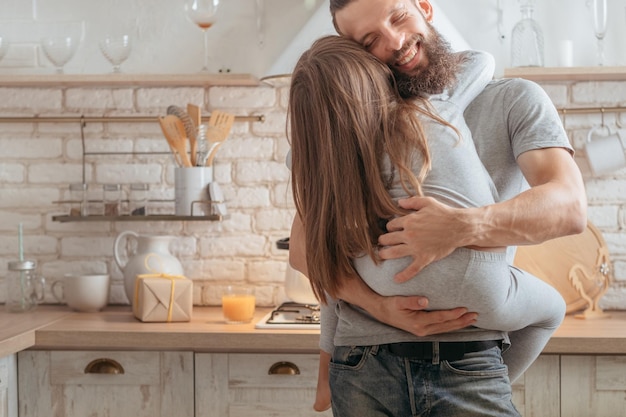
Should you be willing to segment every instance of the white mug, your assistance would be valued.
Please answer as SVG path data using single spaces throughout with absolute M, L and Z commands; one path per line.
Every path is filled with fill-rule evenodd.
M 95 312 L 100 310 L 107 305 L 109 297 L 110 281 L 110 276 L 105 274 L 90 275 L 86 274 L 66 274 L 63 280 L 55 281 L 52 285 L 51 290 L 54 297 L 61 303 L 65 303 L 71 308 L 78 311 L 89 312 Z M 60 288 L 61 293 L 58 292 Z
M 603 175 L 622 168 L 626 166 L 626 159 L 624 146 L 621 136 L 621 132 L 614 134 L 610 134 L 609 128 L 599 125 L 592 128 L 588 134 L 588 139 L 585 145 L 585 156 L 594 175 Z M 600 136 L 599 133 L 603 131 L 609 133 L 608 136 Z

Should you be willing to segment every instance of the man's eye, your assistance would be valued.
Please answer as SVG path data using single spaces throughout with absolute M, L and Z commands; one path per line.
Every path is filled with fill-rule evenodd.
M 372 49 L 378 39 L 378 37 L 374 37 L 369 39 L 365 42 L 364 41 L 363 47 L 368 50 Z
M 408 15 L 407 12 L 404 12 L 397 14 L 392 20 L 393 23 L 400 23 L 406 19 Z

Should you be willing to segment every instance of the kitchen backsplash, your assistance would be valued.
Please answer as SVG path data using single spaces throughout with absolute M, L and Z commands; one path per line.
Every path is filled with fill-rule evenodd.
M 189 102 L 201 105 L 205 116 L 215 108 L 243 116 L 264 114 L 265 122 L 236 122 L 229 137 L 217 154 L 213 176 L 224 192 L 230 218 L 224 221 L 76 222 L 60 223 L 52 220 L 53 214 L 64 214 L 63 206 L 54 202 L 68 198 L 68 184 L 82 181 L 83 159 L 79 123 L 0 123 L 0 289 L 4 289 L 7 263 L 17 257 L 19 222 L 23 224 L 25 257 L 38 260 L 40 270 L 50 283 L 70 272 L 106 272 L 112 275 L 111 304 L 126 304 L 121 272 L 113 260 L 113 241 L 122 230 L 133 230 L 141 234 L 165 234 L 177 237 L 173 250 L 183 264 L 186 276 L 194 280 L 194 305 L 218 305 L 220 288 L 234 282 L 247 282 L 256 286 L 257 304 L 268 306 L 284 300 L 284 281 L 287 253 L 276 248 L 275 241 L 288 235 L 294 211 L 290 190 L 289 172 L 284 163 L 288 145 L 285 135 L 287 87 L 124 87 L 120 88 L 54 87 L 0 87 L 0 117 L 76 115 L 97 116 L 154 116 L 164 114 L 169 104 L 184 106 Z M 589 218 L 603 233 L 612 255 L 615 281 L 600 305 L 608 309 L 626 309 L 626 169 L 600 178 L 591 178 L 584 161 L 582 148 L 590 128 L 602 120 L 601 113 L 567 115 L 565 122 L 569 136 L 579 155 L 577 159 L 585 175 L 589 202 Z M 86 182 L 131 184 L 137 182 L 150 183 L 151 198 L 173 199 L 173 161 L 166 155 L 86 155 L 85 161 Z M 168 152 L 167 144 L 156 121 L 152 123 L 87 123 L 84 129 L 86 150 L 100 152 Z M 554 82 L 542 84 L 557 107 L 610 107 L 622 105 L 626 92 L 626 82 Z M 616 114 L 605 113 L 605 123 L 616 128 Z M 55 302 L 47 290 L 46 302 Z M 4 301 L 5 291 L 0 291 L 0 302 Z

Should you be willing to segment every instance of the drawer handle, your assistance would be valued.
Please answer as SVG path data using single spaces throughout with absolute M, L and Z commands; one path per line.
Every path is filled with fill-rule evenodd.
M 84 373 L 89 374 L 123 374 L 125 373 L 124 369 L 120 363 L 112 359 L 108 358 L 101 358 L 91 361 L 85 368 Z
M 300 371 L 296 364 L 289 362 L 285 361 L 281 361 L 273 364 L 269 369 L 268 374 L 273 375 L 299 375 Z

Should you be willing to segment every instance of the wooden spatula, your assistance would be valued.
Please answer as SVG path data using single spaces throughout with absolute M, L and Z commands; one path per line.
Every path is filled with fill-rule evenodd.
M 232 114 L 216 110 L 212 112 L 208 123 L 209 127 L 207 134 L 207 138 L 211 144 L 211 149 L 207 158 L 206 166 L 211 166 L 218 149 L 228 136 L 234 122 L 234 115 Z
M 182 120 L 175 115 L 159 116 L 159 122 L 164 135 L 165 136 L 177 162 L 180 166 L 187 167 L 191 167 L 192 164 L 187 153 L 187 145 L 186 147 L 187 139 L 185 129 Z

